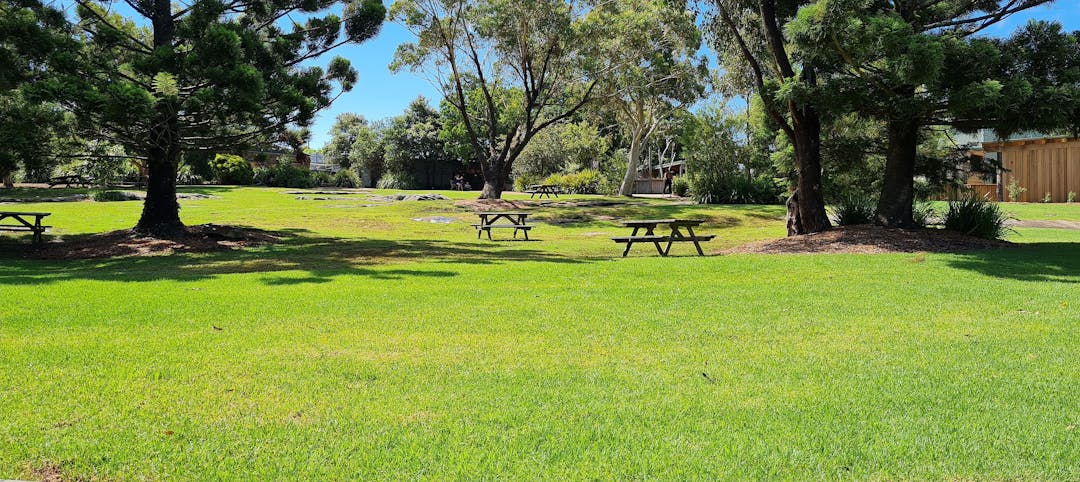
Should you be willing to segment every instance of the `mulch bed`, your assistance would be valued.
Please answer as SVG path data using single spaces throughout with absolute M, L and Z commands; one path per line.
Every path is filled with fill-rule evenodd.
M 165 255 L 177 253 L 200 253 L 230 250 L 279 242 L 281 237 L 271 232 L 257 229 L 222 225 L 207 224 L 186 227 L 186 233 L 174 239 L 160 239 L 141 235 L 131 230 L 123 230 L 85 236 L 71 236 L 64 240 L 48 242 L 37 248 L 27 247 L 26 257 L 38 259 L 58 259 L 63 260 L 109 258 L 116 257 Z
M 977 250 L 1016 247 L 1015 243 L 998 240 L 988 240 L 965 235 L 957 232 L 940 229 L 915 229 L 911 230 L 893 229 L 876 226 L 860 225 L 837 227 L 827 232 L 789 237 L 775 240 L 753 242 L 725 251 L 726 254 L 758 253 L 763 254 L 853 253 L 873 254 L 886 253 L 910 253 L 923 252 L 952 253 Z

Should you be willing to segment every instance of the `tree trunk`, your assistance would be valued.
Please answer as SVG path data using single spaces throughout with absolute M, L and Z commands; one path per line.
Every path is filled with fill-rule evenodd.
M 887 134 L 888 142 L 885 171 L 882 189 L 877 208 L 877 222 L 884 226 L 902 228 L 914 227 L 913 213 L 915 164 L 917 151 L 919 122 L 911 119 L 890 119 L 887 124 Z
M 798 168 L 797 197 L 799 215 L 796 230 L 797 234 L 806 234 L 826 231 L 832 228 L 825 206 L 822 182 L 822 170 L 820 146 L 820 119 L 816 110 L 810 107 L 804 107 L 794 111 L 794 143 L 796 164 Z
M 634 186 L 637 176 L 637 169 L 640 163 L 643 142 L 635 135 L 631 140 L 631 144 L 628 156 L 628 166 L 622 182 L 620 186 L 619 194 L 623 196 L 632 196 L 634 190 Z
M 0 174 L 0 178 L 2 178 L 2 183 L 4 188 L 10 189 L 14 188 L 13 177 L 12 173 L 5 173 L 1 175 Z
M 479 199 L 501 199 L 501 195 L 506 181 L 505 169 L 502 168 L 502 162 L 495 160 L 480 161 L 482 174 L 484 178 L 484 185 Z
M 134 229 L 140 233 L 160 237 L 174 237 L 183 233 L 184 227 L 179 217 L 179 205 L 176 198 L 176 181 L 181 141 L 179 131 L 179 119 L 173 102 L 168 99 L 160 99 L 156 107 L 157 120 L 149 130 L 153 144 L 148 151 L 148 162 L 147 193 L 140 219 Z M 155 47 L 167 49 L 172 47 L 175 25 L 169 0 L 154 0 L 155 13 L 153 22 Z M 176 72 L 175 64 L 161 65 L 163 71 Z

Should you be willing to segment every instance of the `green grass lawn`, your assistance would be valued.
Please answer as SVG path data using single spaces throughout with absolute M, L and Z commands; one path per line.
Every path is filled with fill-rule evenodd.
M 182 217 L 190 224 L 210 222 L 292 230 L 285 243 L 238 252 L 82 261 L 39 261 L 0 256 L 0 478 L 33 478 L 42 467 L 58 467 L 67 477 L 110 480 L 635 479 L 1079 480 L 1080 469 L 1080 231 L 1019 228 L 1014 238 L 1023 248 L 952 255 L 745 255 L 657 257 L 643 246 L 624 260 L 609 236 L 624 233 L 619 218 L 692 217 L 710 220 L 700 231 L 718 235 L 709 252 L 783 234 L 782 206 L 682 206 L 663 200 L 619 201 L 578 195 L 574 201 L 616 201 L 603 207 L 526 206 L 539 221 L 532 242 L 476 240 L 471 211 L 450 201 L 380 204 L 359 193 L 327 201 L 299 200 L 287 190 L 199 187 L 216 198 L 183 201 Z M 56 235 L 70 236 L 131 227 L 139 215 L 140 202 L 17 204 L 19 210 L 50 210 Z M 412 220 L 435 216 L 454 218 L 449 225 Z M 689 256 L 693 247 L 677 246 L 673 251 Z M 468 200 L 474 193 L 443 193 Z

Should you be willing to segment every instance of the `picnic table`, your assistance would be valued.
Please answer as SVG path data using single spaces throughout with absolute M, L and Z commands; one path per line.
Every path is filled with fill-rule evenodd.
M 73 187 L 90 187 L 90 181 L 81 175 L 66 175 L 62 176 L 57 176 L 52 178 L 47 182 L 50 189 L 58 185 L 64 185 L 68 188 Z
M 42 220 L 46 217 L 51 215 L 51 213 L 30 212 L 16 212 L 0 211 L 0 231 L 28 231 L 33 233 L 33 244 L 39 244 L 43 241 L 42 234 L 46 228 L 51 227 L 42 225 Z M 5 224 L 5 220 L 11 220 Z M 9 222 L 14 220 L 15 223 Z M 33 221 L 29 220 L 33 217 Z
M 541 184 L 528 186 L 524 192 L 530 194 L 530 198 L 539 195 L 542 199 L 545 195 L 550 198 L 553 194 L 557 199 L 559 189 L 557 185 Z
M 498 228 L 514 229 L 514 237 L 515 239 L 519 230 L 523 232 L 526 240 L 528 240 L 528 232 L 535 226 L 527 224 L 526 219 L 530 213 L 522 212 L 477 212 L 481 222 L 471 225 L 477 229 L 478 240 L 482 232 L 486 230 L 489 240 L 491 240 L 491 229 L 500 229 Z M 505 222 L 500 224 L 499 220 L 504 220 Z
M 634 242 L 646 242 L 654 244 L 660 256 L 668 256 L 673 242 L 692 242 L 700 255 L 705 256 L 700 244 L 701 241 L 711 241 L 716 235 L 695 235 L 693 228 L 703 223 L 703 220 L 660 219 L 658 220 L 630 220 L 621 222 L 625 226 L 634 228 L 630 236 L 611 237 L 617 243 L 626 243 L 626 248 L 621 256 L 626 257 Z M 655 229 L 660 226 L 664 226 L 670 229 L 669 234 L 656 234 Z M 661 243 L 667 242 L 666 248 L 661 248 Z M 645 230 L 644 234 L 639 235 L 640 230 Z M 686 234 L 682 233 L 685 228 Z

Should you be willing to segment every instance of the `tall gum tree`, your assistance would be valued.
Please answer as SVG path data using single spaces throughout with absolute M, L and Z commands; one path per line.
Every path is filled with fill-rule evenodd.
M 593 98 L 597 80 L 588 78 L 582 66 L 581 50 L 586 41 L 580 34 L 584 2 L 556 0 L 396 0 L 390 9 L 390 18 L 415 34 L 417 41 L 400 45 L 390 68 L 395 71 L 406 69 L 423 74 L 443 92 L 443 101 L 455 111 L 445 119 L 446 129 L 464 140 L 483 173 L 484 184 L 480 197 L 484 199 L 500 199 L 516 159 L 539 131 L 571 117 Z
M 992 126 L 1003 131 L 1068 123 L 1062 114 L 1030 115 L 1037 100 L 1071 104 L 1069 96 L 1053 100 L 1052 92 L 1064 86 L 1060 81 L 1069 69 L 1059 62 L 1056 72 L 1026 71 L 1027 60 L 1004 64 L 1002 54 L 1008 43 L 979 35 L 1012 14 L 1049 2 L 1045 0 L 937 0 L 925 3 L 905 0 L 820 0 L 805 6 L 788 30 L 806 56 L 832 73 L 827 90 L 835 91 L 829 98 L 842 99 L 849 109 L 884 121 L 887 140 L 885 166 L 877 209 L 877 223 L 892 227 L 914 227 L 913 210 L 917 149 L 925 126 L 946 125 L 969 131 Z M 1044 59 L 1036 42 L 1023 55 Z M 1043 30 L 1043 37 L 1064 36 Z
M 54 82 L 90 138 L 101 138 L 123 146 L 131 154 L 144 160 L 149 172 L 146 199 L 135 231 L 164 238 L 184 233 L 176 197 L 176 174 L 181 153 L 232 150 L 253 140 L 279 137 L 291 127 L 308 125 L 317 111 L 328 106 L 337 95 L 352 88 L 357 75 L 348 61 L 340 57 L 330 60 L 326 69 L 309 65 L 339 45 L 365 41 L 377 33 L 387 12 L 379 0 L 354 0 L 348 3 L 331 0 L 125 0 L 132 18 L 113 13 L 111 3 L 77 0 L 78 28 L 89 44 L 66 78 Z
M 734 70 L 744 71 L 749 67 L 749 76 L 767 114 L 785 134 L 793 146 L 797 171 L 797 222 L 793 227 L 792 234 L 804 234 L 825 231 L 832 227 L 825 208 L 822 175 L 821 138 L 822 121 L 818 108 L 813 102 L 818 86 L 817 66 L 798 57 L 785 30 L 786 25 L 806 2 L 798 0 L 710 0 L 715 15 L 706 30 L 712 34 L 710 43 L 725 61 L 739 63 Z
M 696 57 L 701 45 L 701 35 L 685 2 L 674 2 L 667 0 L 613 0 L 599 3 L 585 18 L 594 51 L 589 55 L 607 64 L 603 68 L 607 73 L 601 86 L 601 97 L 605 106 L 613 111 L 629 143 L 627 168 L 618 193 L 625 196 L 631 196 L 644 148 L 663 122 L 670 119 L 677 112 L 704 96 L 708 74 L 706 59 Z

